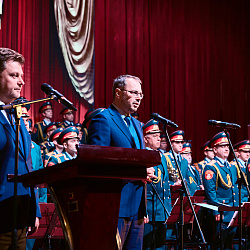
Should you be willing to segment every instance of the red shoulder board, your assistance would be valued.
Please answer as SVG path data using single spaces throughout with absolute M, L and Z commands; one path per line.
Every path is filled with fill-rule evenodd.
M 207 180 L 211 180 L 213 177 L 214 172 L 210 170 L 207 170 L 205 173 L 205 179 Z
M 250 162 L 247 166 L 248 172 L 250 172 Z

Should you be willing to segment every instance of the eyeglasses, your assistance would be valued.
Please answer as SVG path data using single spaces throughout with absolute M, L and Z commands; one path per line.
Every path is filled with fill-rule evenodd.
M 131 91 L 123 89 L 119 89 L 122 91 L 126 91 L 133 95 L 135 97 L 139 96 L 141 99 L 145 96 L 144 95 L 142 92 L 135 91 Z

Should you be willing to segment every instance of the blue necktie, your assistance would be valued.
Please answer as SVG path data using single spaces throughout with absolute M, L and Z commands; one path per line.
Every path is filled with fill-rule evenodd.
M 136 132 L 131 120 L 131 117 L 130 116 L 126 116 L 124 119 L 126 122 L 130 132 L 133 138 L 137 149 L 140 149 L 140 143 Z
M 228 169 L 229 168 L 229 164 L 226 160 L 224 163 L 224 166 Z

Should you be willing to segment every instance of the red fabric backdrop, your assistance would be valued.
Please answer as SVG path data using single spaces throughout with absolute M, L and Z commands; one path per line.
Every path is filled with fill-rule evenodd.
M 247 124 L 249 124 L 250 64 L 250 2 L 246 0 L 239 1 L 231 0 L 133 0 L 95 0 L 95 107 L 108 107 L 112 101 L 112 95 L 111 91 L 113 78 L 126 73 L 138 76 L 142 79 L 145 97 L 139 110 L 141 121 L 146 122 L 154 111 L 177 123 L 180 129 L 185 130 L 186 138 L 192 140 L 194 154 L 194 158 L 201 159 L 202 155 L 199 149 L 201 145 L 220 129 L 207 126 L 208 119 L 215 119 L 238 123 L 243 127 L 234 131 L 230 131 L 233 142 L 247 138 Z M 88 104 L 74 91 L 66 72 L 58 40 L 54 18 L 52 0 L 4 0 L 2 23 L 0 34 L 0 46 L 10 47 L 24 54 L 26 61 L 24 72 L 26 84 L 22 93 L 29 99 L 37 99 L 45 96 L 40 89 L 41 84 L 46 82 L 63 93 L 78 109 L 75 121 L 82 120 Z M 58 114 L 62 107 L 54 101 L 56 121 L 62 117 Z M 31 110 L 32 118 L 38 119 L 38 103 Z
M 192 140 L 194 156 L 197 160 L 201 160 L 203 156 L 200 147 L 212 136 L 221 130 L 208 126 L 208 119 L 216 119 L 240 124 L 242 128 L 235 131 L 230 131 L 233 142 L 247 138 L 247 126 L 250 122 L 249 117 L 250 95 L 250 67 L 250 38 L 249 34 L 250 26 L 250 1 L 210 0 L 179 0 L 139 0 L 135 1 L 95 0 L 95 23 L 96 74 L 95 83 L 95 102 L 98 107 L 107 107 L 112 101 L 111 88 L 113 79 L 118 75 L 127 73 L 139 76 L 143 82 L 143 90 L 145 95 L 139 111 L 141 121 L 146 122 L 153 111 L 175 122 L 185 131 L 186 139 Z M 167 129 L 172 133 L 172 129 Z
M 39 99 L 47 96 L 41 90 L 42 83 L 48 83 L 60 92 L 64 94 L 78 109 L 76 113 L 75 122 L 83 121 L 86 110 L 88 106 L 86 102 L 79 95 L 74 89 L 71 83 L 67 73 L 62 55 L 57 33 L 54 16 L 53 1 L 47 0 L 39 1 L 41 0 L 3 0 L 3 14 L 1 23 L 0 38 L 0 46 L 11 48 L 23 54 L 25 58 L 24 76 L 25 84 L 22 93 L 28 100 Z M 38 112 L 41 103 L 33 105 L 30 111 L 32 117 L 36 122 L 42 118 Z M 54 109 L 54 119 L 58 121 L 62 119 L 61 115 L 59 114 L 63 107 L 55 101 L 53 101 Z

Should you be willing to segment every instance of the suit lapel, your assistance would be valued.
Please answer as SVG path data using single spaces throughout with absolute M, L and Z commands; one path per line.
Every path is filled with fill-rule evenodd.
M 109 108 L 109 111 L 111 115 L 111 117 L 114 122 L 117 126 L 127 138 L 130 142 L 133 148 L 135 148 L 135 143 L 129 130 L 122 118 L 120 114 L 113 106 L 112 104 Z
M 7 132 L 11 135 L 12 138 L 15 142 L 15 132 L 11 125 L 7 119 L 0 110 L 0 120 L 3 125 L 3 126 Z
M 3 114 L 4 113 L 0 112 L 0 120 L 3 125 L 3 126 L 5 129 L 10 135 L 13 140 L 14 145 L 15 144 L 16 138 L 16 134 L 15 129 L 11 126 L 9 122 Z M 27 140 L 27 134 L 26 136 L 23 132 L 24 127 L 26 130 L 24 123 L 23 126 L 20 126 L 19 143 L 19 152 L 21 156 L 25 159 L 26 159 L 25 155 L 24 146 L 25 145 L 22 139 Z M 23 123 L 22 119 L 21 118 L 21 123 Z M 22 136 L 21 134 L 22 132 Z

